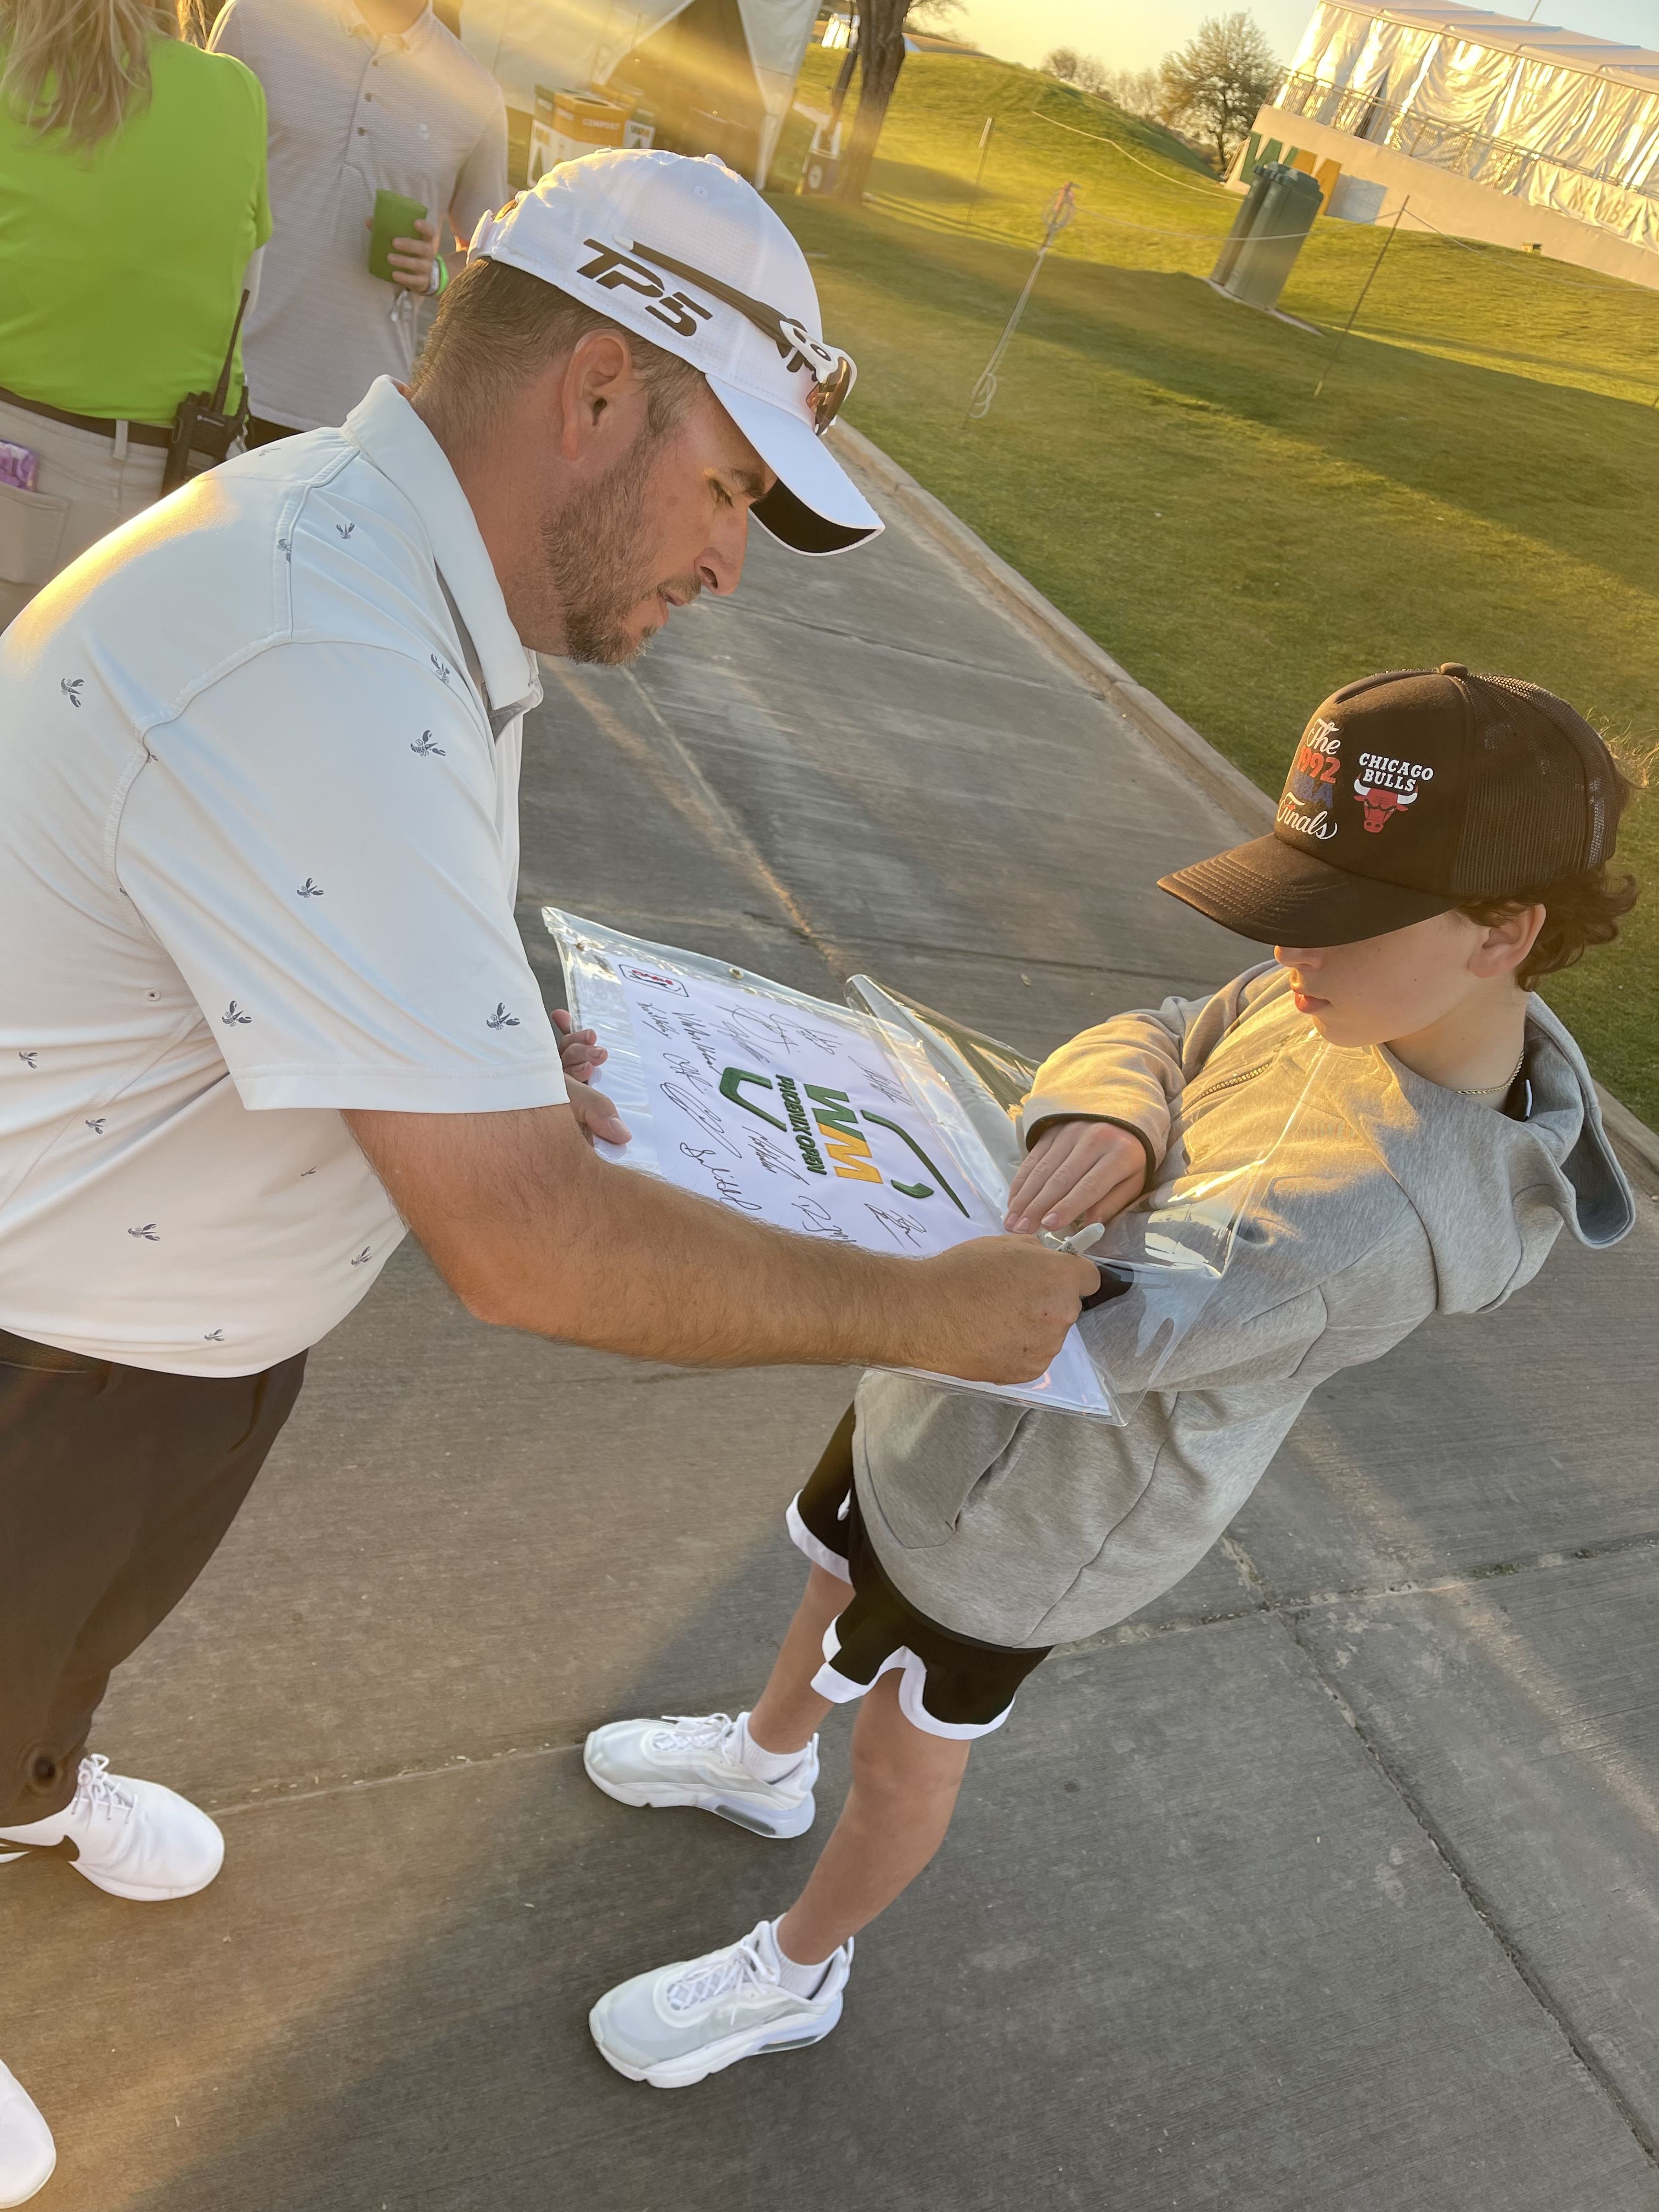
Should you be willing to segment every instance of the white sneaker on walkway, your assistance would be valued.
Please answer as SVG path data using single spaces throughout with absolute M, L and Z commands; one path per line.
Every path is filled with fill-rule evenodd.
M 56 2165 L 56 2148 L 47 2124 L 23 2087 L 3 2064 L 0 2063 L 0 2208 L 23 2204 L 36 2195 L 50 2178 Z
M 776 1783 L 764 1783 L 741 1764 L 736 1748 L 739 1722 L 724 1714 L 614 1723 L 589 1734 L 584 1749 L 584 1767 L 596 1786 L 619 1802 L 635 1807 L 690 1807 L 706 1810 L 765 1838 L 781 1840 L 799 1836 L 811 1826 L 817 1810 L 813 1791 L 818 1771 L 817 1738 L 812 1738 L 794 1769 Z
M 662 2089 L 690 2086 L 749 2056 L 813 2045 L 830 2033 L 839 2019 L 854 1946 L 850 1939 L 827 1963 L 823 1981 L 811 1998 L 795 1996 L 782 1986 L 771 1924 L 764 1920 L 749 1935 L 723 1949 L 627 1980 L 603 1996 L 589 2014 L 590 2031 L 603 2057 L 624 2077 Z
M 211 1883 L 223 1862 L 223 1838 L 213 1820 L 190 1802 L 159 1784 L 110 1775 L 106 1758 L 95 1754 L 82 1759 L 75 1796 L 64 1810 L 36 1823 L 0 1830 L 0 1863 L 43 1852 L 64 1856 L 93 1884 L 118 1897 L 141 1901 L 174 1899 L 192 1894 Z

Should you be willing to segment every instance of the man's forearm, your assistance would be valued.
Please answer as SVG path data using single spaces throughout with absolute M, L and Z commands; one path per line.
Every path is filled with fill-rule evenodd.
M 617 1352 L 697 1364 L 853 1364 L 900 1355 L 916 1291 L 914 1266 L 839 1243 L 811 1243 L 647 1176 L 620 1171 L 598 1161 L 570 1128 L 568 1113 L 546 1109 L 544 1113 L 467 1117 L 483 1147 L 461 1206 L 434 1198 L 429 1179 L 405 1180 L 398 1163 L 379 1157 L 375 1125 L 404 1123 L 407 1116 L 348 1116 L 433 1261 L 477 1315 L 495 1323 Z M 526 1146 L 525 1123 L 554 1116 L 544 1144 Z
M 757 1365 L 794 1362 L 851 1365 L 908 1355 L 893 1348 L 905 1342 L 918 1288 L 906 1263 L 836 1243 L 814 1243 L 652 1178 L 607 1167 L 589 1158 L 592 1173 L 560 1188 L 557 1245 L 521 1249 L 511 1260 L 500 1307 L 483 1317 L 599 1348 L 698 1365 Z
M 1097 1276 L 1091 1266 L 1016 1237 L 980 1239 L 927 1260 L 887 1258 L 845 1243 L 791 1235 L 655 1181 L 601 1164 L 585 1144 L 568 1107 L 449 1116 L 348 1111 L 345 1119 L 400 1210 L 450 1284 L 479 1318 L 559 1339 L 646 1358 L 712 1365 L 799 1364 L 909 1365 L 983 1382 L 1028 1381 L 1045 1370 Z

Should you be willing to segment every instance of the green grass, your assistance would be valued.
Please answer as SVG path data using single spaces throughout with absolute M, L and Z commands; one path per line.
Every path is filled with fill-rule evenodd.
M 860 363 L 850 417 L 1255 781 L 1274 794 L 1306 716 L 1338 684 L 1377 668 L 1463 660 L 1547 684 L 1610 733 L 1648 748 L 1659 731 L 1659 294 L 1534 257 L 1400 232 L 1321 399 L 1313 389 L 1382 241 L 1376 229 L 1321 222 L 1281 302 L 1320 335 L 1223 300 L 1202 283 L 1238 203 L 1170 136 L 1012 65 L 946 56 L 908 61 L 863 210 L 790 197 L 776 201 L 813 261 L 829 330 Z M 1659 1123 L 1659 793 L 1628 817 L 1621 850 L 1654 889 L 1620 939 L 1547 987 L 1606 1081 L 1651 1123 Z M 1083 211 L 1043 270 L 986 420 L 963 427 L 964 404 L 1030 267 L 1047 201 L 1069 177 Z M 981 202 L 968 221 L 980 125 L 999 113 Z M 1048 117 L 1112 138 L 1110 147 L 1049 128 Z M 807 65 L 808 99 L 834 58 L 815 51 Z

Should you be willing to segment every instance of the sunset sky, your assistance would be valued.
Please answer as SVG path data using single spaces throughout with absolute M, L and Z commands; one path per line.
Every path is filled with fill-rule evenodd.
M 1143 0 L 969 0 L 966 10 L 951 27 L 994 55 L 1034 65 L 1055 45 L 1067 44 L 1096 55 L 1110 65 L 1139 68 L 1157 62 L 1171 47 L 1184 43 L 1206 15 L 1231 12 L 1227 0 L 1162 0 L 1152 9 Z M 1583 30 L 1605 39 L 1659 46 L 1659 0 L 1540 0 L 1538 21 Z M 1282 56 L 1289 58 L 1312 13 L 1311 0 L 1255 0 L 1249 11 Z M 1526 16 L 1526 0 L 1513 13 Z

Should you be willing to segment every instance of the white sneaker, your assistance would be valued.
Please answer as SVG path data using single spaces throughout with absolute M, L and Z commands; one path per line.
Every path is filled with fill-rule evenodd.
M 3 2064 L 0 2063 L 0 2208 L 21 2205 L 36 2195 L 50 2178 L 56 2165 L 56 2148 L 48 2125 L 27 2094 Z
M 0 1831 L 0 1863 L 32 1855 L 62 1855 L 96 1887 L 118 1897 L 142 1901 L 173 1899 L 193 1894 L 212 1881 L 223 1862 L 223 1838 L 213 1820 L 190 1802 L 159 1784 L 110 1775 L 106 1758 L 95 1754 L 81 1760 L 76 1796 L 64 1810 L 38 1822 Z
M 690 2086 L 750 2055 L 813 2045 L 830 2033 L 839 2020 L 854 1945 L 850 1939 L 829 1961 L 817 1991 L 807 1999 L 783 1989 L 771 1923 L 764 1920 L 741 1941 L 690 1961 L 679 1962 L 623 1983 L 602 1997 L 590 2013 L 589 2027 L 602 2057 L 625 2078 L 663 2089 Z
M 795 1768 L 777 1783 L 763 1783 L 740 1763 L 736 1747 L 739 1722 L 722 1713 L 702 1717 L 670 1717 L 614 1723 L 589 1734 L 584 1749 L 585 1771 L 598 1787 L 617 1802 L 635 1807 L 690 1807 L 707 1810 L 765 1838 L 784 1840 L 804 1833 L 816 1817 L 814 1787 L 818 1771 L 817 1737 L 814 1736 Z

